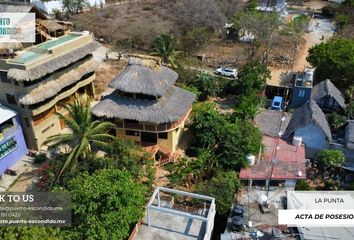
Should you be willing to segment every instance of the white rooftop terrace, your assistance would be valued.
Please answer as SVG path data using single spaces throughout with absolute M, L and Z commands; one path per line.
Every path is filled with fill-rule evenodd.
M 171 189 L 161 187 L 157 187 L 154 192 L 147 206 L 147 213 L 138 231 L 133 238 L 133 240 L 164 240 L 168 239 L 185 240 L 210 240 L 214 224 L 214 220 L 216 211 L 215 206 L 215 199 L 207 196 Z M 183 206 L 175 203 L 175 198 L 182 196 L 192 200 L 200 202 L 199 206 Z M 162 196 L 164 194 L 168 194 L 172 196 L 172 198 L 168 199 Z

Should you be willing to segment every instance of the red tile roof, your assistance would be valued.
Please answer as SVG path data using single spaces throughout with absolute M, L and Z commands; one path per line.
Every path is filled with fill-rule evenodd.
M 266 180 L 270 178 L 270 174 L 272 180 L 279 180 L 302 179 L 306 179 L 305 149 L 303 145 L 299 147 L 293 145 L 282 139 L 277 137 L 263 136 L 263 143 L 265 147 L 263 156 L 258 164 L 257 162 L 252 166 L 245 168 L 241 169 L 240 175 L 240 179 L 245 180 L 249 179 L 260 180 Z M 272 157 L 275 153 L 274 164 L 272 164 Z M 275 148 L 276 144 L 278 147 L 275 152 Z M 299 176 L 299 171 L 301 171 L 301 176 Z

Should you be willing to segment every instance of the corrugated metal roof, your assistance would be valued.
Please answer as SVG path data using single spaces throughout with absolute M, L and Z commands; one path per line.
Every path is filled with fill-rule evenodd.
M 14 111 L 0 104 L 0 124 L 1 124 L 6 121 L 12 118 L 18 114 Z

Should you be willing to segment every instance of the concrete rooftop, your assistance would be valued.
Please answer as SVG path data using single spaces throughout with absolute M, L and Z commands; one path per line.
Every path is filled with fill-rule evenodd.
M 148 227 L 146 217 L 145 217 L 143 222 L 133 240 L 202 240 L 204 236 L 205 232 L 205 225 L 202 221 L 196 220 L 191 219 L 187 217 L 184 217 L 162 212 L 155 211 L 151 211 L 151 228 Z

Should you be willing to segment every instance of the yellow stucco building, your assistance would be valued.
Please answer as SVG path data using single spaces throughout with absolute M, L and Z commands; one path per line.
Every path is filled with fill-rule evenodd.
M 116 135 L 121 138 L 130 140 L 144 144 L 149 144 L 156 145 L 160 153 L 167 154 L 173 154 L 175 151 L 183 133 L 185 121 L 190 113 L 196 95 L 173 85 L 178 78 L 178 74 L 174 71 L 162 65 L 159 58 L 147 56 L 134 55 L 129 58 L 129 62 L 127 66 L 108 86 L 113 89 L 110 94 L 103 97 L 99 103 L 94 107 L 92 111 L 94 115 L 113 121 L 117 125 Z
M 17 51 L 12 56 L 3 56 L 0 60 L 0 103 L 16 110 L 19 114 L 27 145 L 29 149 L 39 150 L 43 143 L 48 137 L 59 133 L 62 129 L 66 127 L 59 119 L 55 113 L 60 113 L 65 114 L 65 110 L 61 106 L 73 101 L 74 98 L 83 95 L 94 97 L 95 93 L 93 84 L 97 63 L 93 60 L 92 53 L 99 45 L 93 38 L 93 35 L 87 32 L 71 32 L 36 45 Z

